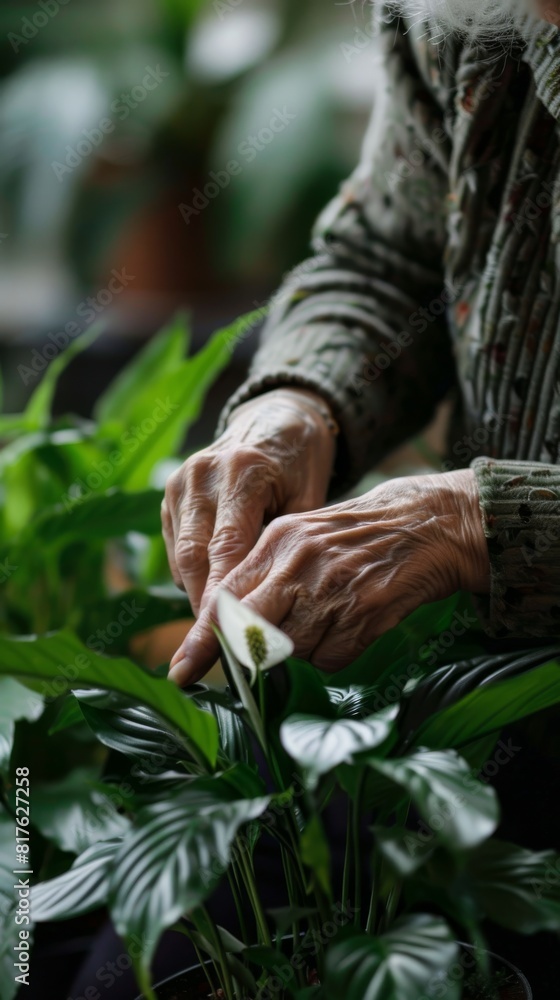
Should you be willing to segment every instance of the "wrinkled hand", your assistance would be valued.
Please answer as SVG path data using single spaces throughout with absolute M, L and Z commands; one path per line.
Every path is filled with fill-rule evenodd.
M 171 571 L 176 584 L 187 592 L 196 616 L 205 607 L 214 589 L 252 550 L 265 524 L 276 516 L 321 507 L 325 502 L 335 455 L 334 439 L 324 419 L 312 404 L 319 399 L 313 392 L 303 389 L 282 388 L 269 391 L 239 406 L 232 412 L 225 432 L 211 445 L 188 459 L 168 481 L 162 511 L 163 532 Z
M 462 588 L 480 593 L 489 590 L 489 563 L 474 473 L 468 469 L 449 473 L 401 478 L 386 482 L 361 497 L 322 509 L 278 517 L 267 527 L 250 553 L 223 579 L 224 586 L 274 624 L 279 626 L 295 641 L 295 655 L 304 657 L 323 670 L 334 671 L 350 663 L 374 640 L 422 604 L 444 598 Z M 216 619 L 214 594 L 172 662 L 171 678 L 182 685 L 198 681 L 217 658 L 218 645 L 210 624 Z

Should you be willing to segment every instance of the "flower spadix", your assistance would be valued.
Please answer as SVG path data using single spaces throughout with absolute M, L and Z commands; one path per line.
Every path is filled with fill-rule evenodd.
M 220 628 L 236 659 L 251 672 L 251 686 L 256 680 L 258 671 L 268 669 L 284 660 L 293 653 L 294 645 L 292 640 L 283 632 L 241 601 L 225 588 L 220 588 L 217 597 L 217 613 Z

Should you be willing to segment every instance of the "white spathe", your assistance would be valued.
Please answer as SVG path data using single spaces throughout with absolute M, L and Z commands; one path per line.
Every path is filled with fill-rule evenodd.
M 251 672 L 251 684 L 256 678 L 258 669 L 265 670 L 281 662 L 293 653 L 294 645 L 291 639 L 283 632 L 241 601 L 225 588 L 220 588 L 217 597 L 217 614 L 220 628 L 236 659 Z M 262 635 L 264 656 L 260 663 L 256 664 L 252 655 L 247 634 L 248 630 L 258 629 Z

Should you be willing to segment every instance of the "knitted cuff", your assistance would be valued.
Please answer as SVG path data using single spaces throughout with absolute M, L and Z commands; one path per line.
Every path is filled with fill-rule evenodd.
M 476 595 L 477 607 L 488 633 L 493 636 L 548 637 L 560 635 L 560 467 L 538 463 L 515 461 L 502 461 L 479 456 L 471 464 L 477 480 L 485 534 L 487 539 L 491 568 L 491 587 L 489 596 Z

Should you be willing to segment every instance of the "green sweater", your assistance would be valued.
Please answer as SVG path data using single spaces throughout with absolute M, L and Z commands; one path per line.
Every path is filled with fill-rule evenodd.
M 218 434 L 234 405 L 282 383 L 311 387 L 329 400 L 343 429 L 332 493 L 341 493 L 390 450 L 427 425 L 438 402 L 456 385 L 461 408 L 450 438 L 447 468 L 472 466 L 477 476 L 492 569 L 491 592 L 483 607 L 487 630 L 494 636 L 550 637 L 560 633 L 560 32 L 544 22 L 536 35 L 506 55 L 452 39 L 439 46 L 428 41 L 428 25 L 399 23 L 387 17 L 372 44 L 378 58 L 373 113 L 358 167 L 320 217 L 315 228 L 314 258 L 299 266 L 277 296 L 248 377 L 221 413 Z

